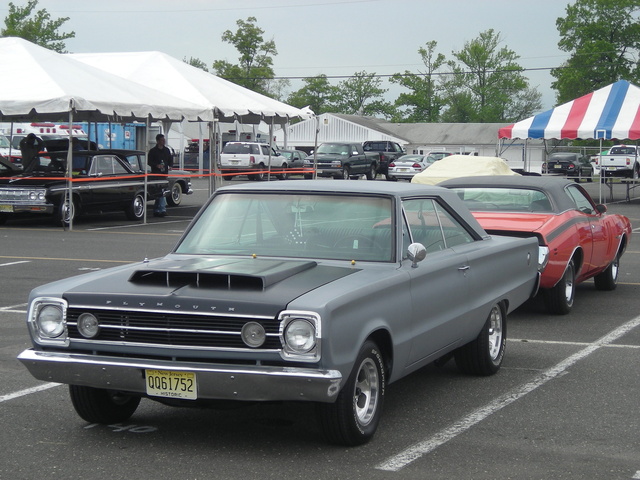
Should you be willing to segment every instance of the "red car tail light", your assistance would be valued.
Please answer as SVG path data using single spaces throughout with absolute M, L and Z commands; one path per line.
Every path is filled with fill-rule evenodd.
M 254 156 L 250 156 L 249 161 L 251 164 L 255 164 L 255 158 Z
M 393 162 L 389 164 L 389 167 L 395 167 L 396 166 L 395 163 L 393 163 Z
M 412 167 L 417 169 L 421 169 L 423 167 L 418 163 L 414 163 L 412 166 Z

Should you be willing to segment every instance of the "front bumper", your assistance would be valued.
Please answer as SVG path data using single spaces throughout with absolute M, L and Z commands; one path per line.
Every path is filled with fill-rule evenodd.
M 72 353 L 45 352 L 28 349 L 19 354 L 18 358 L 35 378 L 45 381 L 93 387 L 142 394 L 146 393 L 145 369 L 194 372 L 197 378 L 198 392 L 198 399 L 240 400 L 249 401 L 309 401 L 330 403 L 334 402 L 339 391 L 342 375 L 338 370 L 321 370 L 306 368 L 259 366 L 243 366 L 194 362 L 179 362 L 156 360 L 135 359 Z
M 34 213 L 53 214 L 55 206 L 53 204 L 49 204 L 35 203 L 31 204 L 23 203 L 15 204 L 0 201 L 0 214 L 23 213 Z

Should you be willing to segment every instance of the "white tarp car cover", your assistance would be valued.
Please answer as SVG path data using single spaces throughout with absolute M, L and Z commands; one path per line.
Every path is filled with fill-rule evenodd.
M 430 185 L 436 185 L 441 182 L 453 178 L 468 176 L 514 175 L 520 176 L 519 174 L 511 170 L 505 161 L 498 157 L 459 155 L 451 155 L 436 162 L 425 170 L 417 174 L 412 178 L 411 183 Z

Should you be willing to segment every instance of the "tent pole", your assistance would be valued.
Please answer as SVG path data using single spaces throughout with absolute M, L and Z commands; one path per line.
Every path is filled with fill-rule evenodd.
M 73 222 L 75 214 L 75 211 L 73 203 L 72 178 L 73 156 L 72 152 L 73 138 L 73 108 L 70 106 L 68 119 L 69 123 L 69 132 L 67 158 L 67 167 L 66 171 L 67 181 L 67 188 L 61 209 L 61 215 L 64 229 L 65 209 L 65 204 L 68 209 L 69 227 L 69 231 L 73 231 Z
M 207 122 L 207 127 L 208 127 L 207 131 L 209 140 L 209 163 L 208 176 L 209 194 L 209 198 L 215 190 L 215 178 L 212 174 L 213 170 L 212 159 L 212 143 L 214 126 L 213 122 Z
M 273 125 L 274 121 L 272 116 L 271 118 L 271 122 L 269 126 L 269 145 L 268 170 L 267 181 L 271 181 L 272 154 L 273 148 Z
M 147 206 L 148 200 L 148 153 L 150 122 L 149 116 L 148 115 L 145 124 L 145 132 L 144 136 L 145 138 L 144 161 L 145 168 L 144 181 L 144 196 L 145 200 L 143 203 L 143 207 L 144 212 L 143 217 L 143 224 L 147 224 L 147 214 L 148 210 Z

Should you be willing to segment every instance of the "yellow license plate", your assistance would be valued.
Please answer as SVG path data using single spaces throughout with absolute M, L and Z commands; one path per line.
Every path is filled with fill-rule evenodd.
M 148 395 L 153 396 L 182 399 L 197 399 L 197 391 L 196 374 L 193 372 L 171 371 L 145 369 L 146 387 L 146 391 Z
M 13 211 L 13 205 L 0 205 L 0 212 L 8 213 L 12 213 Z

